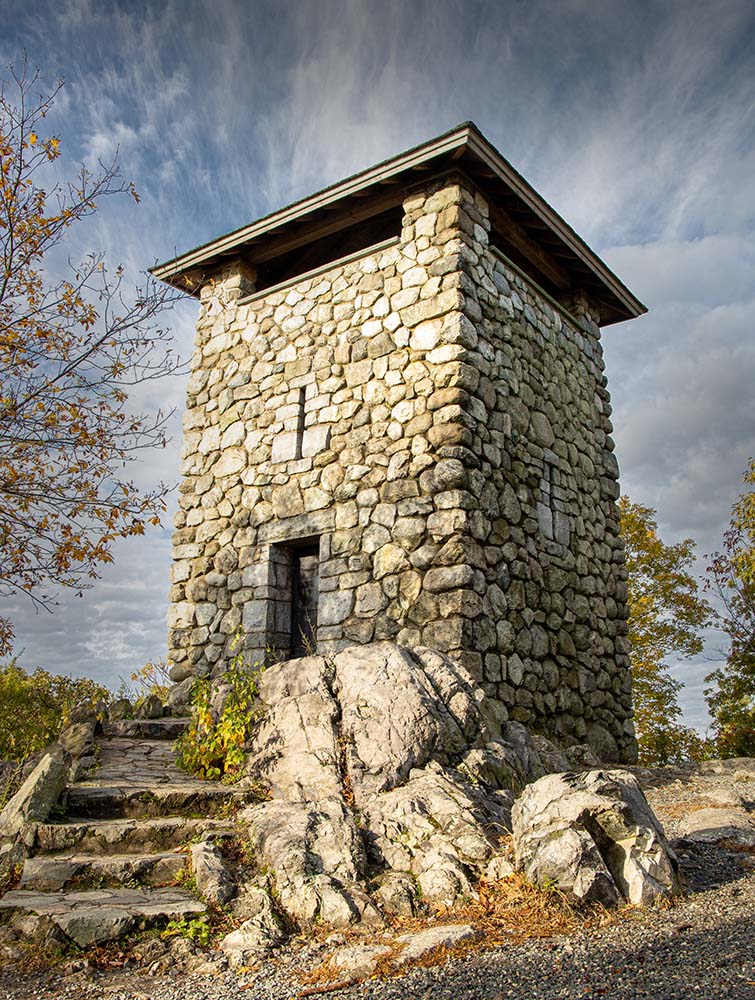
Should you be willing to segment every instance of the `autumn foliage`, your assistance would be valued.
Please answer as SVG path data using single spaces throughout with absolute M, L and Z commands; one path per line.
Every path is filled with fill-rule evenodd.
M 641 764 L 664 764 L 699 756 L 704 750 L 703 741 L 695 732 L 682 724 L 678 694 L 683 686 L 668 673 L 665 660 L 671 656 L 687 658 L 700 653 L 704 647 L 700 632 L 712 619 L 712 610 L 699 593 L 696 579 L 692 574 L 695 544 L 690 538 L 672 545 L 664 543 L 658 534 L 654 509 L 631 501 L 624 495 L 619 502 L 621 532 L 624 540 L 628 580 L 629 635 L 632 646 L 632 669 L 635 718 Z
M 722 756 L 755 756 L 755 462 L 751 458 L 743 480 L 750 489 L 740 496 L 733 508 L 730 524 L 724 536 L 724 550 L 712 555 L 709 569 L 710 589 L 718 596 L 722 609 L 718 620 L 730 643 L 726 663 L 705 679 L 715 686 L 705 692 L 714 721 L 713 730 L 717 752 Z
M 103 253 L 93 252 L 77 263 L 61 264 L 63 245 L 72 227 L 94 213 L 103 197 L 127 193 L 138 201 L 134 187 L 120 178 L 116 159 L 91 171 L 83 165 L 71 183 L 50 183 L 59 170 L 60 138 L 45 131 L 45 121 L 61 85 L 46 96 L 34 96 L 39 78 L 24 64 L 18 73 L 12 70 L 0 93 L 0 589 L 0 598 L 24 593 L 39 605 L 50 605 L 57 588 L 86 586 L 102 563 L 111 562 L 113 540 L 143 533 L 147 524 L 157 524 L 163 508 L 164 487 L 142 493 L 123 475 L 124 468 L 139 448 L 164 444 L 165 413 L 146 417 L 129 412 L 128 393 L 135 384 L 173 372 L 178 364 L 167 345 L 168 336 L 154 321 L 172 293 L 157 288 L 148 277 L 142 288 L 129 288 L 122 267 L 109 271 Z M 4 617 L 0 619 L 0 653 L 12 644 L 12 624 Z
M 0 665 L 0 761 L 21 761 L 27 756 L 40 750 L 55 740 L 60 731 L 68 724 L 74 709 L 91 708 L 108 703 L 112 697 L 107 688 L 88 678 L 77 678 L 52 674 L 39 668 L 30 674 L 13 661 Z

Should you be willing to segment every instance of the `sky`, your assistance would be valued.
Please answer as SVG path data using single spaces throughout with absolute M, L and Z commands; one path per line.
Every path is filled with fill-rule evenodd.
M 68 250 L 74 257 L 96 248 L 123 264 L 132 280 L 149 267 L 470 119 L 650 307 L 646 317 L 604 329 L 604 345 L 623 492 L 656 509 L 662 537 L 667 543 L 693 536 L 701 554 L 718 548 L 755 441 L 752 387 L 755 373 L 755 11 L 748 0 L 337 0 L 146 0 L 142 2 L 5 0 L 0 66 L 17 63 L 24 50 L 49 86 L 65 80 L 47 124 L 61 139 L 60 176 L 118 152 L 123 174 L 135 182 L 142 202 L 110 199 L 77 231 Z M 116 546 L 114 563 L 82 597 L 62 592 L 52 616 L 19 602 L 11 607 L 21 664 L 94 677 L 115 686 L 148 659 L 165 655 L 170 530 L 167 526 Z M 724 638 L 711 632 L 704 656 L 672 667 L 685 686 L 680 699 L 689 725 L 706 726 L 703 678 L 721 654 Z M 144 488 L 178 480 L 180 423 L 174 419 L 170 447 L 142 457 L 129 473 Z M 134 408 L 182 407 L 184 384 L 180 377 L 141 390 Z M 184 356 L 190 355 L 197 303 L 190 299 L 165 317 Z

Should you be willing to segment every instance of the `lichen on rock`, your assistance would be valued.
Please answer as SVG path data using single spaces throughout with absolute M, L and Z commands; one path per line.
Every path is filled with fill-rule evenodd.
M 270 788 L 270 800 L 253 805 L 242 813 L 258 862 L 272 873 L 280 903 L 291 916 L 305 926 L 319 920 L 338 926 L 382 919 L 369 893 L 375 879 L 375 898 L 387 912 L 411 912 L 417 895 L 448 907 L 470 896 L 509 832 L 515 793 L 552 770 L 568 770 L 569 758 L 543 738 L 532 738 L 520 723 L 497 723 L 471 677 L 449 657 L 427 648 L 409 650 L 388 642 L 349 647 L 330 657 L 311 656 L 279 664 L 262 675 L 259 692 L 265 716 L 252 738 L 247 768 L 249 782 Z

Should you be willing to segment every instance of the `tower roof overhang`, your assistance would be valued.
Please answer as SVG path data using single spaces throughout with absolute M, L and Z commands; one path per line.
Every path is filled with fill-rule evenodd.
M 599 308 L 602 326 L 637 317 L 648 310 L 586 243 L 486 139 L 472 121 L 467 123 L 279 210 L 150 269 L 154 277 L 195 295 L 204 280 L 232 259 L 242 257 L 253 266 L 401 205 L 409 188 L 452 169 L 466 174 L 486 196 L 490 209 L 491 223 L 500 247 L 523 270 L 556 297 L 582 289 Z

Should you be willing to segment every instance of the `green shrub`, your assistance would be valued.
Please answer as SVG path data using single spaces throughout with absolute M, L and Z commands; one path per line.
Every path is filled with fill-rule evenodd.
M 212 706 L 212 686 L 209 679 L 197 680 L 192 690 L 191 721 L 189 728 L 176 742 L 178 765 L 190 773 L 207 779 L 233 782 L 242 776 L 245 757 L 245 745 L 252 728 L 259 717 L 258 694 L 258 677 L 263 668 L 261 664 L 246 665 L 241 651 L 232 660 L 222 680 L 228 690 L 222 709 L 217 713 Z M 237 635 L 235 645 L 241 642 Z
M 72 710 L 80 705 L 93 708 L 100 702 L 108 703 L 112 696 L 107 688 L 88 678 L 77 678 L 52 674 L 40 668 L 29 674 L 18 665 L 14 659 L 6 664 L 0 664 L 0 759 L 19 760 L 45 747 L 55 739 L 63 727 L 68 724 Z
M 193 942 L 202 948 L 206 948 L 210 945 L 213 935 L 213 929 L 206 914 L 193 918 L 186 917 L 170 921 L 161 934 L 162 939 L 169 939 L 175 937 L 183 937 Z

